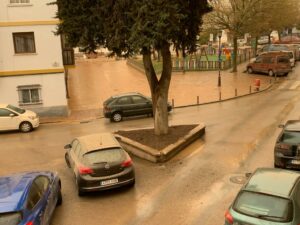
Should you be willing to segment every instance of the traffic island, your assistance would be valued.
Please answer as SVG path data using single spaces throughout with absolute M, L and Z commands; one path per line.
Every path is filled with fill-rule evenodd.
M 154 136 L 154 128 L 147 129 L 131 130 L 124 130 L 118 131 L 114 133 L 116 137 L 124 149 L 134 155 L 152 162 L 157 163 L 166 162 L 175 155 L 197 139 L 202 137 L 205 133 L 205 124 L 190 124 L 188 125 L 181 125 L 169 127 L 169 134 L 164 136 Z

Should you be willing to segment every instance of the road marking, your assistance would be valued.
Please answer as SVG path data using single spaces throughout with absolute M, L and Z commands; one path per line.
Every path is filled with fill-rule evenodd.
M 294 82 L 294 84 L 288 89 L 292 90 L 296 89 L 300 84 L 300 81 L 298 81 Z

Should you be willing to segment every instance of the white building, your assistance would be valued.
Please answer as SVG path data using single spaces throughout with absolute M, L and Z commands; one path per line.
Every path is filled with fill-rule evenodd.
M 38 113 L 43 116 L 63 116 L 68 115 L 67 99 L 66 94 L 65 71 L 63 60 L 63 54 L 61 41 L 61 37 L 54 35 L 58 21 L 54 17 L 57 10 L 56 5 L 46 5 L 51 1 L 47 0 L 0 0 L 0 103 L 7 103 L 36 111 Z M 72 59 L 73 55 L 69 53 L 69 58 L 73 63 Z

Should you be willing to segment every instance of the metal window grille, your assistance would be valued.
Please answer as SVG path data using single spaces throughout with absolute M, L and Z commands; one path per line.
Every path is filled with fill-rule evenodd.
M 19 102 L 20 105 L 35 104 L 42 104 L 41 89 L 41 85 L 28 85 L 24 86 L 18 86 Z

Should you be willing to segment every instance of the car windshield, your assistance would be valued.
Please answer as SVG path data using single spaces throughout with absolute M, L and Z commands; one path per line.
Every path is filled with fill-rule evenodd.
M 21 221 L 21 213 L 19 212 L 11 212 L 9 213 L 0 213 L 0 225 L 18 225 Z
M 22 109 L 12 105 L 8 105 L 7 108 L 12 109 L 12 110 L 21 114 L 25 113 L 26 110 Z
M 122 161 L 124 157 L 124 153 L 122 149 L 118 148 L 112 148 L 108 149 L 102 150 L 97 150 L 84 154 L 84 159 L 90 164 L 96 164 L 105 162 L 107 163 L 114 162 L 118 162 Z
M 282 134 L 281 141 L 281 142 L 289 144 L 300 144 L 300 132 L 292 131 L 286 131 Z
M 287 199 L 275 196 L 259 193 L 246 191 L 242 191 L 238 196 L 234 203 L 233 207 L 237 212 L 253 217 L 259 218 L 265 220 L 284 222 L 291 221 L 293 216 L 293 206 L 291 201 Z

